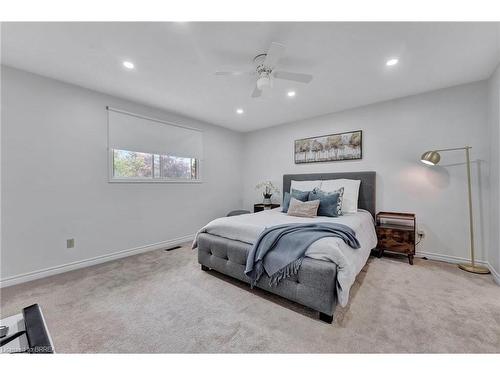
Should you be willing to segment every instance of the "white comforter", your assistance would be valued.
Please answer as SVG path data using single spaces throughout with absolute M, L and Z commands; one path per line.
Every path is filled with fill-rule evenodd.
M 267 210 L 256 213 L 215 219 L 202 228 L 195 237 L 193 248 L 197 246 L 197 235 L 204 232 L 231 239 L 253 244 L 259 236 L 262 231 L 269 227 L 282 224 L 295 223 L 327 222 L 340 223 L 348 226 L 353 229 L 361 246 L 358 250 L 348 246 L 345 242 L 338 238 L 330 237 L 323 238 L 313 243 L 306 252 L 306 257 L 333 262 L 337 265 L 337 290 L 338 300 L 341 306 L 345 306 L 349 298 L 349 291 L 357 275 L 366 263 L 372 249 L 376 246 L 377 242 L 373 219 L 369 212 L 361 210 L 353 214 L 348 214 L 335 218 L 325 217 L 305 218 L 290 216 L 281 212 L 281 208 Z

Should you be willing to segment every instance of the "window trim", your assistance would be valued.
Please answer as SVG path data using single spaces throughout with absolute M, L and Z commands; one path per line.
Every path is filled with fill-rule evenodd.
M 191 184 L 200 184 L 204 182 L 202 178 L 202 163 L 203 163 L 201 159 L 197 159 L 197 179 L 169 179 L 165 178 L 161 179 L 160 178 L 156 179 L 154 177 L 148 178 L 115 178 L 113 174 L 114 168 L 114 149 L 108 147 L 108 183 L 151 183 L 155 184 L 158 183 Z M 154 176 L 154 169 L 153 171 L 152 171 Z

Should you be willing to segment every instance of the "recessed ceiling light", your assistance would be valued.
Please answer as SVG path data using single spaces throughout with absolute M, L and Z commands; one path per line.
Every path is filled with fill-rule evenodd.
M 239 114 L 243 114 L 244 112 L 245 111 L 241 108 L 237 108 L 239 109 L 236 109 L 236 113 Z
M 128 69 L 130 70 L 134 69 L 135 65 L 132 62 L 128 61 L 123 61 L 123 66 Z
M 287 94 L 288 97 L 294 97 L 296 94 L 296 92 L 294 91 L 289 91 Z
M 400 59 L 394 58 L 387 60 L 386 65 L 389 66 L 393 66 L 397 64 L 398 64 L 399 60 Z

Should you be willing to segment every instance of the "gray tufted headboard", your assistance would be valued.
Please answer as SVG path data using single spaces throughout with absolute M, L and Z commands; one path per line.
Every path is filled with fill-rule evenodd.
M 358 208 L 364 209 L 370 212 L 374 217 L 376 213 L 376 172 L 369 171 L 365 172 L 353 172 L 331 173 L 292 174 L 283 175 L 283 192 L 290 192 L 291 181 L 323 180 L 342 179 L 340 178 L 361 180 L 358 202 Z

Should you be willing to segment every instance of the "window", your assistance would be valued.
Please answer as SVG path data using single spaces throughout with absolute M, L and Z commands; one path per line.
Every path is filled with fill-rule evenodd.
M 110 182 L 200 182 L 200 162 L 203 152 L 201 131 L 121 111 L 108 108 L 108 144 L 110 159 Z
M 181 181 L 198 180 L 198 161 L 194 158 L 178 157 L 174 156 L 144 153 L 124 150 L 113 150 L 113 179 L 122 180 L 132 179 L 141 180 L 174 180 Z
M 166 155 L 160 155 L 159 161 L 160 163 L 159 167 L 160 173 L 161 178 L 189 179 L 197 179 L 197 164 L 196 159 L 192 158 L 178 157 Z
M 151 154 L 141 153 L 132 151 L 120 150 L 113 150 L 113 177 L 122 179 L 127 178 L 153 178 L 153 159 Z

